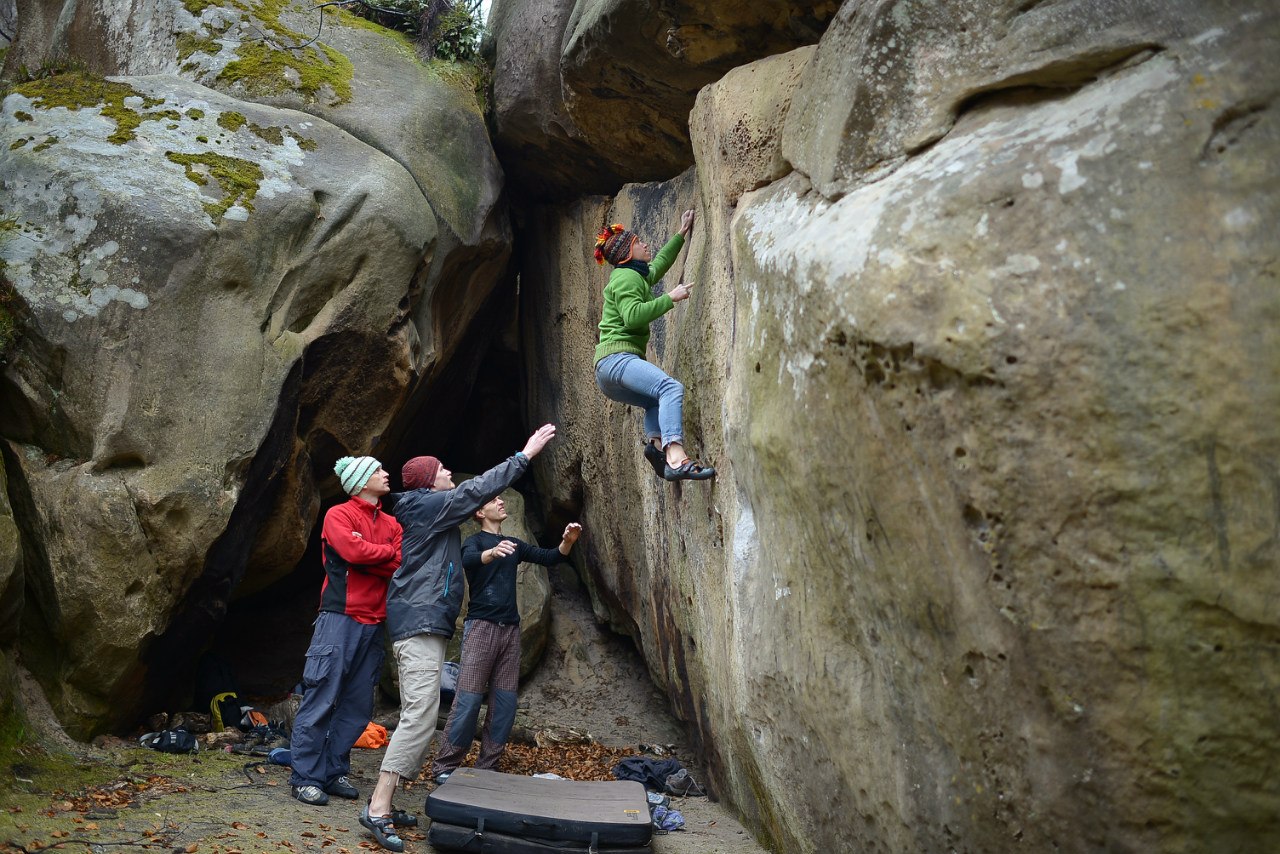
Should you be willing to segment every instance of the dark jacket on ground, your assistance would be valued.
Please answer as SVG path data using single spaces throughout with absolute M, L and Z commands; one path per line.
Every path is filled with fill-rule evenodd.
M 555 548 L 543 548 L 529 544 L 514 537 L 481 531 L 468 538 L 462 549 L 462 558 L 470 591 L 466 620 L 479 619 L 502 624 L 518 624 L 520 620 L 517 599 L 516 581 L 519 564 L 525 562 L 551 566 L 570 559 Z M 511 555 L 496 558 L 487 565 L 483 563 L 482 553 L 498 544 L 503 540 L 509 540 L 516 544 L 516 549 Z
M 391 580 L 387 603 L 387 629 L 393 641 L 426 633 L 451 638 L 462 603 L 465 579 L 461 555 L 461 539 L 458 526 L 520 477 L 528 468 L 528 459 L 520 452 L 504 462 L 450 490 L 435 491 L 424 488 L 394 495 L 393 512 L 404 529 L 401 566 Z

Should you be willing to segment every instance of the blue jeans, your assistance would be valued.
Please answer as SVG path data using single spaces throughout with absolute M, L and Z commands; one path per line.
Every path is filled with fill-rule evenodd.
M 367 726 L 373 711 L 374 689 L 379 677 L 384 654 L 382 625 L 361 624 L 345 614 L 323 611 L 318 615 L 303 674 L 304 694 L 292 729 L 291 748 L 292 775 L 289 783 L 294 786 L 314 785 L 322 788 L 350 771 L 350 750 Z
M 644 428 L 647 439 L 660 438 L 663 448 L 674 442 L 683 444 L 682 423 L 683 385 L 667 375 L 659 368 L 634 354 L 620 353 L 607 356 L 596 363 L 595 376 L 597 385 L 605 396 L 615 401 L 644 408 Z

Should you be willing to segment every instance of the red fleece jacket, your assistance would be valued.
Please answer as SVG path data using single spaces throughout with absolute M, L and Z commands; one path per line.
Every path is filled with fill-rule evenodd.
M 323 558 L 326 575 L 322 590 L 320 610 L 343 613 L 364 624 L 379 624 L 385 621 L 387 589 L 390 578 L 400 566 L 402 529 L 396 519 L 382 511 L 380 507 L 354 497 L 347 502 L 331 508 L 326 514 L 321 535 Z

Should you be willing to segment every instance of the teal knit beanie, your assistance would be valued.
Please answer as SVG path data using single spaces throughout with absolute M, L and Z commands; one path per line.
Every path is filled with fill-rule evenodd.
M 362 490 L 372 475 L 381 468 L 381 463 L 373 457 L 368 456 L 354 457 L 347 456 L 339 459 L 336 463 L 334 469 L 345 492 L 349 495 L 354 496 Z

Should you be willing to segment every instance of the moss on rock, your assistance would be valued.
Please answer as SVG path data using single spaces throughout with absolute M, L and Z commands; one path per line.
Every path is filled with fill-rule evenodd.
M 185 166 L 187 178 L 199 186 L 206 186 L 212 177 L 224 194 L 219 202 L 207 202 L 203 206 L 215 223 L 220 221 L 228 209 L 237 204 L 249 211 L 253 209 L 252 201 L 263 179 L 263 173 L 259 165 L 250 161 L 214 153 L 186 154 L 170 151 L 165 154 L 170 161 Z
M 141 95 L 126 84 L 108 81 L 103 78 L 83 72 L 70 72 L 27 82 L 15 87 L 13 91 L 30 99 L 35 107 L 42 109 L 61 107 L 74 111 L 89 107 L 100 108 L 101 114 L 115 122 L 116 130 L 107 140 L 119 145 L 135 138 L 137 129 L 143 121 L 167 118 L 163 113 L 152 116 L 146 115 L 124 104 L 126 98 L 136 97 L 141 100 L 141 108 L 146 109 L 163 104 L 164 100 Z
M 273 126 L 265 127 L 251 123 L 249 126 L 251 131 L 259 137 L 268 142 L 278 146 L 284 144 L 284 132 L 282 128 Z
M 221 127 L 233 133 L 237 131 L 247 123 L 247 118 L 241 113 L 233 111 L 228 111 L 220 114 L 217 120 L 217 124 Z
M 238 59 L 227 64 L 218 76 L 219 80 L 239 83 L 253 94 L 277 94 L 291 89 L 313 100 L 328 86 L 339 103 L 349 100 L 351 96 L 350 82 L 353 75 L 353 66 L 344 55 L 325 45 L 320 45 L 323 54 L 311 47 L 295 52 L 274 49 L 261 42 L 242 44 L 237 50 Z M 296 80 L 291 80 L 290 71 Z
M 180 61 L 185 60 L 198 51 L 211 55 L 215 55 L 221 51 L 221 45 L 215 40 L 211 38 L 202 38 L 190 32 L 179 32 L 176 39 L 177 55 Z

